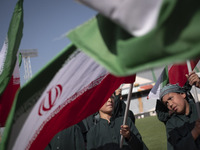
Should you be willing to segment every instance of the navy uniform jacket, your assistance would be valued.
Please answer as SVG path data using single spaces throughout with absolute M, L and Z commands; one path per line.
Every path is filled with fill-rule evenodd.
M 190 111 L 189 115 L 181 115 L 173 114 L 166 124 L 167 133 L 168 143 L 167 148 L 168 146 L 168 150 L 199 150 L 200 148 L 200 137 L 199 137 L 194 141 L 193 136 L 192 138 L 191 130 L 194 128 L 195 122 L 198 118 L 198 115 L 196 109 L 196 104 L 192 101 L 189 102 L 190 107 Z
M 104 119 L 100 118 L 100 121 L 94 126 L 90 129 L 87 135 L 87 150 L 120 150 L 120 137 L 121 137 L 120 132 L 121 125 L 123 124 L 123 117 L 120 117 L 115 119 L 113 118 L 112 117 L 109 124 L 108 121 Z M 129 141 L 125 140 L 123 142 L 123 147 L 121 150 L 132 150 L 130 149 L 139 150 L 146 150 L 147 148 L 145 144 L 143 143 L 142 138 L 140 134 L 134 124 L 128 116 L 127 123 L 127 125 L 129 125 L 131 132 L 131 137 Z

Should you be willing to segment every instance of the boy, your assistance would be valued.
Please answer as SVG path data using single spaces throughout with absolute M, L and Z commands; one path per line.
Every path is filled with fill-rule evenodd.
M 169 84 L 167 85 L 161 89 L 160 94 L 160 98 L 163 103 L 169 110 L 174 112 L 170 117 L 170 118 L 166 123 L 167 136 L 168 144 L 168 150 L 186 150 L 190 149 L 195 150 L 200 149 L 200 120 L 198 120 L 198 116 L 196 108 L 194 101 L 188 98 L 187 93 L 185 89 L 176 84 Z
M 99 111 L 100 117 L 100 118 L 99 122 L 88 131 L 87 138 L 87 149 L 90 150 L 100 150 L 98 149 L 104 150 L 102 149 L 109 150 L 115 150 L 120 149 L 120 138 L 122 134 L 124 138 L 124 140 L 122 150 L 129 150 L 133 149 L 136 150 L 140 150 L 147 149 L 147 148 L 143 142 L 141 136 L 138 131 L 134 124 L 129 117 L 127 120 L 127 125 L 122 126 L 123 122 L 123 117 L 115 118 L 112 115 L 114 107 L 114 95 L 112 95 L 108 100 L 101 108 Z

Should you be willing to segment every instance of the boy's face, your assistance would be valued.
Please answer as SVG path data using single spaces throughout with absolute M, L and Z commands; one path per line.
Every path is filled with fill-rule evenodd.
M 162 99 L 162 100 L 165 105 L 166 106 L 167 106 L 169 110 L 171 110 L 176 113 L 179 114 L 184 114 L 186 110 L 186 105 L 187 101 L 185 100 L 186 94 L 184 93 L 169 93 L 165 95 L 164 95 Z
M 114 108 L 114 96 L 113 94 L 101 108 L 100 111 L 104 112 L 105 113 L 110 113 L 108 114 L 112 113 L 112 112 Z

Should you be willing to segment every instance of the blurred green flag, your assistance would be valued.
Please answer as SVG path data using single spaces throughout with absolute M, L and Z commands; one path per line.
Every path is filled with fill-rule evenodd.
M 68 37 L 76 46 L 92 57 L 106 68 L 113 74 L 119 76 L 127 76 L 144 70 L 185 61 L 200 56 L 200 45 L 199 41 L 200 37 L 200 32 L 199 28 L 200 20 L 200 1 L 191 0 L 191 1 L 186 0 L 180 1 L 176 0 L 172 1 L 168 0 L 164 0 L 161 7 L 157 23 L 153 29 L 144 35 L 140 36 L 134 37 L 123 29 L 122 27 L 116 24 L 109 19 L 99 14 L 94 18 L 68 33 Z M 140 20 L 135 20 L 136 22 Z

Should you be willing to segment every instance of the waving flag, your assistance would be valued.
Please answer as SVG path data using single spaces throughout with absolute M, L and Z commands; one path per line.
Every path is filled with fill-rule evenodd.
M 171 1 L 167 0 L 163 0 L 155 27 L 141 36 L 134 37 L 129 33 L 124 30 L 121 26 L 115 23 L 108 18 L 99 14 L 99 15 L 68 33 L 68 37 L 75 45 L 108 69 L 113 74 L 119 76 L 125 76 L 149 69 L 182 62 L 198 57 L 200 54 L 200 43 L 199 45 L 200 33 L 199 27 L 200 21 L 200 1 L 192 0 L 191 1 L 185 0 L 180 1 L 176 0 Z M 140 21 L 139 19 L 133 21 L 136 23 Z M 111 64 L 116 64 L 113 66 L 109 65 Z
M 187 64 L 185 63 L 181 64 L 176 64 L 168 66 L 165 67 L 162 72 L 153 88 L 151 90 L 147 98 L 150 99 L 159 99 L 159 97 L 160 89 L 161 89 L 166 85 L 169 83 L 171 84 L 175 84 L 178 83 L 181 87 L 184 86 L 187 80 L 186 76 L 184 75 L 188 74 L 188 71 Z M 192 69 L 193 70 L 198 62 L 200 60 L 196 60 L 194 61 L 190 61 Z
M 86 55 L 82 52 L 77 50 L 75 46 L 71 45 L 65 49 L 53 60 L 29 81 L 17 94 L 11 113 L 7 122 L 2 143 L 0 148 L 5 149 L 18 149 L 43 150 L 55 134 L 68 127 L 79 122 L 83 119 L 99 110 L 99 109 L 116 89 L 123 83 L 131 82 L 133 83 L 135 79 L 135 75 L 128 77 L 116 77 L 108 73 L 108 71 L 98 64 L 91 58 Z
M 11 108 L 15 95 L 16 92 L 20 86 L 19 73 L 19 66 L 17 60 L 17 55 L 22 36 L 23 24 L 23 0 L 19 0 L 17 4 L 16 5 L 9 27 L 6 40 L 5 40 L 2 48 L 0 52 L 0 127 L 4 126 L 9 112 Z
M 16 5 L 12 18 L 10 22 L 9 28 L 8 30 L 7 37 L 0 52 L 0 91 L 0 95 L 2 94 L 10 80 L 13 73 L 14 68 L 16 63 L 17 58 L 17 54 L 21 40 L 22 36 L 23 24 L 23 0 L 19 0 Z

